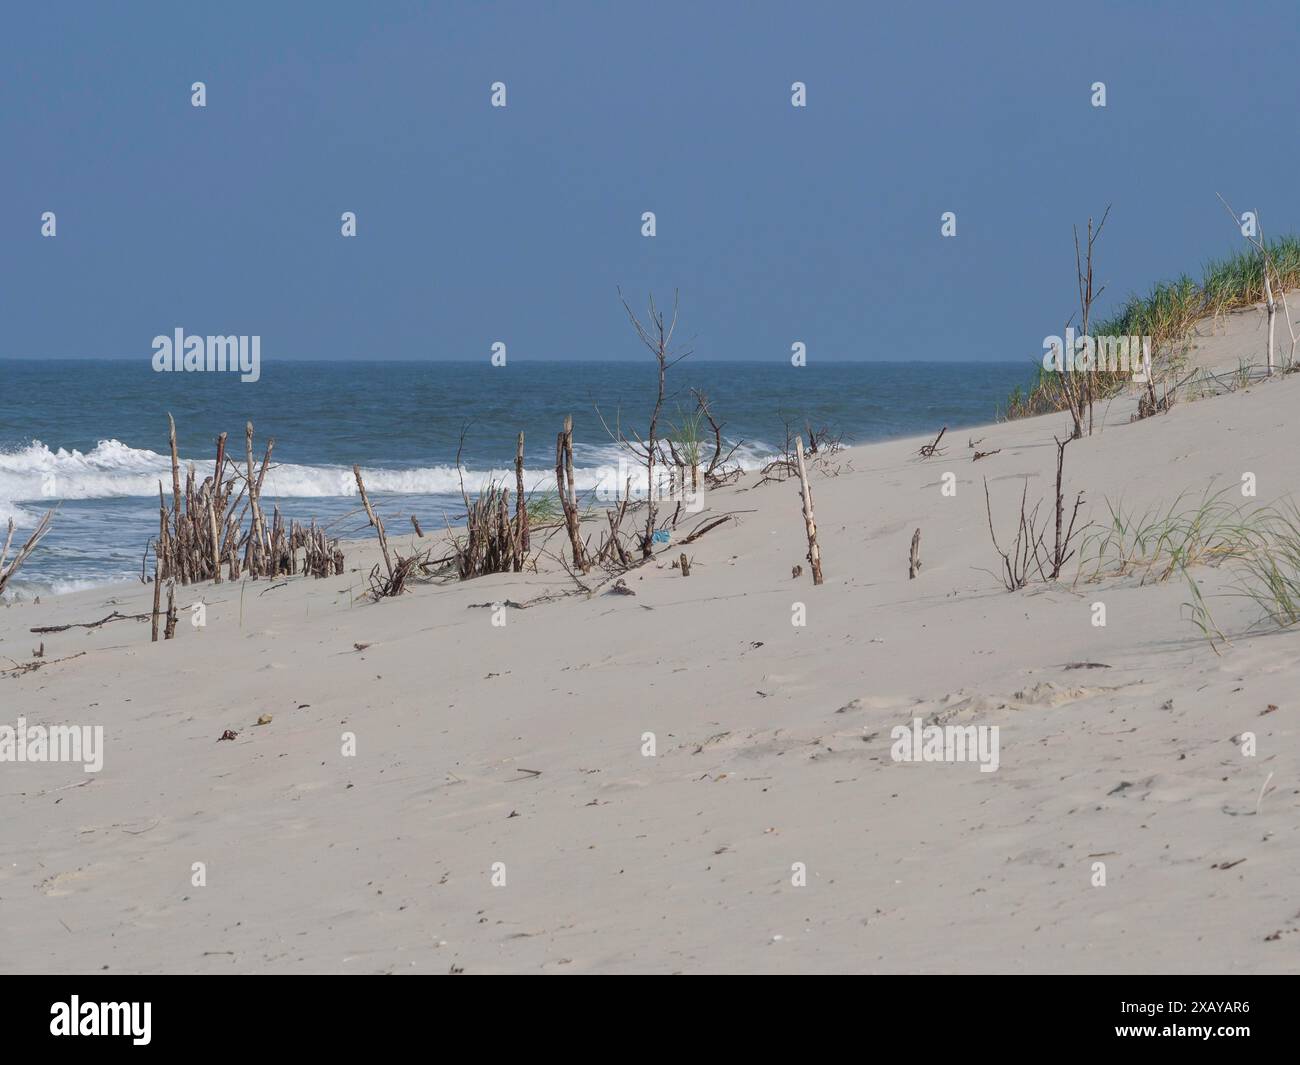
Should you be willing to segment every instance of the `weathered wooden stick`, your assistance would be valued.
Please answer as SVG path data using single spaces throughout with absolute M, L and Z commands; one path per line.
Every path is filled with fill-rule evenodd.
M 920 530 L 918 527 L 912 536 L 909 569 L 909 579 L 915 579 L 917 576 L 922 565 L 920 558 L 919 546 L 920 542 Z
M 155 562 L 154 587 L 152 618 L 152 631 L 151 642 L 158 642 L 159 636 L 161 576 L 157 553 L 155 553 Z
M 174 504 L 173 515 L 179 539 L 179 532 L 181 516 L 181 496 L 179 463 L 176 428 L 173 416 L 169 412 L 167 416 L 169 427 L 169 439 L 172 471 Z
M 411 522 L 416 533 L 419 538 L 423 538 L 424 535 L 419 522 L 416 516 L 412 513 L 411 518 Z
M 519 432 L 517 440 L 516 463 L 516 520 L 517 554 L 515 570 L 520 571 L 523 559 L 529 552 L 530 546 L 529 524 L 524 485 L 524 432 Z
M 390 580 L 394 577 L 394 568 L 389 552 L 385 533 L 382 521 L 375 513 L 370 504 L 359 465 L 354 463 L 354 474 L 362 501 L 370 523 L 376 530 L 377 536 Z
M 610 533 L 612 549 L 617 556 L 620 564 L 626 567 L 631 565 L 631 560 L 621 542 L 619 535 L 620 520 L 622 515 L 622 506 L 617 513 L 612 509 L 606 511 L 607 517 L 610 527 Z
M 1268 258 L 1265 254 L 1263 263 L 1264 271 L 1264 278 L 1267 312 L 1267 376 L 1272 376 L 1274 372 L 1274 343 L 1276 307 L 1269 275 L 1269 263 Z
M 159 500 L 160 504 L 159 515 L 160 526 L 159 539 L 155 549 L 156 561 L 156 570 L 160 568 L 165 571 L 170 571 L 171 566 L 170 553 L 168 547 L 168 536 L 167 513 L 162 482 L 159 479 Z
M 269 536 L 265 523 L 265 517 L 260 502 L 263 484 L 270 461 L 275 442 L 273 438 L 269 438 L 267 446 L 258 475 L 256 489 L 256 503 L 263 535 L 263 548 L 269 551 Z
M 216 442 L 217 446 L 216 462 L 215 463 L 214 486 L 219 492 L 224 470 L 225 452 L 227 438 L 228 434 L 224 431 L 219 434 Z
M 175 595 L 174 597 L 175 586 L 174 582 L 170 582 L 168 592 L 168 601 L 166 622 L 164 630 L 164 640 L 170 640 L 174 638 L 177 622 L 177 613 L 175 607 Z
M 945 425 L 940 431 L 934 442 L 924 446 L 919 450 L 919 454 L 923 457 L 931 457 L 946 449 L 940 448 L 940 443 L 947 430 Z
M 798 473 L 800 479 L 803 504 L 803 512 L 809 549 L 807 557 L 811 567 L 814 585 L 821 585 L 823 580 L 820 551 L 817 538 L 817 533 L 812 496 L 805 467 L 803 442 L 801 437 L 796 437 Z
M 584 573 L 588 571 L 589 567 L 581 539 L 574 483 L 572 437 L 572 416 L 566 414 L 563 431 L 557 436 L 556 464 L 557 487 L 569 537 L 575 566 Z
M 679 559 L 679 567 L 683 577 L 689 577 L 690 575 L 691 564 L 685 552 L 681 552 Z
M 249 575 L 256 579 L 260 574 L 259 556 L 261 547 L 260 516 L 260 509 L 257 502 L 256 483 L 254 479 L 253 452 L 253 441 L 254 429 L 251 420 L 246 423 L 246 473 L 251 515 L 250 533 L 247 558 Z
M 213 493 L 209 492 L 206 499 L 210 537 L 210 545 L 213 582 L 218 584 L 222 581 L 220 561 L 220 542 L 213 498 Z

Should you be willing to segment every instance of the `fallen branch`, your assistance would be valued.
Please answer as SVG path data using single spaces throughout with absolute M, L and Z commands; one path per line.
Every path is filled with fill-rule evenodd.
M 73 628 L 79 627 L 87 629 L 94 629 L 116 620 L 133 620 L 140 621 L 149 619 L 152 615 L 148 612 L 128 616 L 115 611 L 99 621 L 88 623 L 72 623 L 61 625 L 35 627 L 28 629 L 33 634 L 47 634 L 67 631 Z

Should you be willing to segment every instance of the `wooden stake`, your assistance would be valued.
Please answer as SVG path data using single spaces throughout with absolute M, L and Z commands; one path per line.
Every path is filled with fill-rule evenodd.
M 798 472 L 801 484 L 803 511 L 809 548 L 807 557 L 811 566 L 814 585 L 821 585 L 823 581 L 820 552 L 817 537 L 817 532 L 811 491 L 806 472 L 804 457 L 804 448 L 801 436 L 796 438 Z
M 573 554 L 574 565 L 583 573 L 588 572 L 589 566 L 581 539 L 574 484 L 572 434 L 572 415 L 566 415 L 563 430 L 557 437 L 556 460 L 557 487 Z
M 523 558 L 530 552 L 530 535 L 524 485 L 524 432 L 519 432 L 517 440 L 516 463 L 516 529 L 518 549 L 515 570 L 519 571 L 522 567 Z
M 909 579 L 916 579 L 922 564 L 920 558 L 919 548 L 920 540 L 920 529 L 917 527 L 912 538 L 911 545 L 909 571 Z
M 155 563 L 154 586 L 152 620 L 152 633 L 151 642 L 158 642 L 159 635 L 161 583 L 161 577 L 157 551 L 155 555 Z
M 168 412 L 169 438 L 171 458 L 174 503 L 173 514 L 176 529 L 179 537 L 179 525 L 181 518 L 181 497 L 180 478 L 176 426 L 172 415 Z
M 213 581 L 218 584 L 222 581 L 220 561 L 220 542 L 213 498 L 216 488 L 214 484 L 213 491 L 207 494 L 207 510 L 211 541 L 210 545 L 213 576 Z
M 177 622 L 177 613 L 175 608 L 174 595 L 175 583 L 170 581 L 168 592 L 168 601 L 166 621 L 164 632 L 164 639 L 169 640 L 174 639 Z
M 354 463 L 354 473 L 362 501 L 370 523 L 377 530 L 377 536 L 390 580 L 394 577 L 394 568 L 389 552 L 383 524 L 371 507 L 362 477 L 360 466 Z
M 262 544 L 260 510 L 257 500 L 257 493 L 253 465 L 253 442 L 254 430 L 252 421 L 247 421 L 246 426 L 246 471 L 251 520 L 247 559 L 250 576 L 256 579 L 260 574 L 259 558 Z

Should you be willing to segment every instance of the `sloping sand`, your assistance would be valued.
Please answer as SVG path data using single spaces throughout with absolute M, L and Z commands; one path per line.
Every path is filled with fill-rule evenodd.
M 1300 953 L 1300 633 L 1237 638 L 1217 656 L 1185 616 L 1186 582 L 1140 586 L 1135 578 L 1003 590 L 988 532 L 982 479 L 987 476 L 1000 536 L 1009 531 L 1026 476 L 1030 501 L 1050 498 L 1062 414 L 947 435 L 947 454 L 923 461 L 912 439 L 837 454 L 813 480 L 827 583 L 811 586 L 796 482 L 711 491 L 703 517 L 735 510 L 738 519 L 683 549 L 695 559 L 689 579 L 668 567 L 679 545 L 627 578 L 634 595 L 580 595 L 562 572 L 425 587 L 378 605 L 360 598 L 375 549 L 353 549 L 345 578 L 180 589 L 179 604 L 208 603 L 204 629 L 182 621 L 177 641 L 150 645 L 147 623 L 127 621 L 40 637 L 28 628 L 149 610 L 152 592 L 140 585 L 0 608 L 0 654 L 23 664 L 43 639 L 45 666 L 0 677 L 0 724 L 103 724 L 106 764 L 97 775 L 70 764 L 0 764 L 0 970 L 8 972 L 591 972 L 1295 971 Z M 1294 422 L 1300 377 L 1288 376 L 1129 425 L 1130 399 L 1111 403 L 1099 433 L 1066 449 L 1066 492 L 1085 491 L 1083 517 L 1105 520 L 1107 498 L 1148 505 L 1257 477 L 1261 504 L 1297 489 Z M 1000 726 L 1000 768 L 892 761 L 890 730 L 913 720 Z M 1198 361 L 1234 368 L 1233 342 L 1258 358 L 1254 333 L 1199 338 Z M 1255 616 L 1242 600 L 1212 600 L 1218 625 L 1236 634 Z M 505 613 L 503 628 L 480 603 L 559 597 Z M 1207 596 L 1230 587 L 1228 569 L 1198 569 Z M 919 526 L 924 570 L 908 581 L 908 544 Z M 1233 737 L 1255 732 L 1259 753 L 1245 757 Z M 973 463 L 968 438 L 1001 453 Z M 956 497 L 941 495 L 943 473 L 957 475 Z M 806 864 L 807 886 L 792 886 L 793 863 Z M 1093 603 L 1105 602 L 1107 626 L 1092 625 Z M 791 625 L 794 603 L 806 604 L 806 626 Z M 656 734 L 657 755 L 642 756 L 645 732 Z M 192 885 L 194 862 L 205 863 L 206 886 Z M 356 757 L 340 753 L 347 732 L 356 734 Z

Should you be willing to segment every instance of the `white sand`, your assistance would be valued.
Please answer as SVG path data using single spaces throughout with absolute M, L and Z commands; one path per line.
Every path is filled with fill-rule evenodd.
M 47 664 L 33 673 L 0 676 L 0 722 L 103 724 L 107 751 L 98 775 L 69 764 L 0 764 L 0 969 L 7 972 L 802 971 L 1294 971 L 1300 938 L 1299 634 L 1238 638 L 1217 657 L 1184 616 L 1185 582 L 1140 587 L 1134 578 L 1005 592 L 994 576 L 981 479 L 987 475 L 1002 536 L 1028 475 L 1030 501 L 1049 496 L 1063 414 L 949 434 L 946 456 L 920 461 L 915 439 L 851 449 L 814 480 L 827 583 L 810 585 L 796 483 L 710 492 L 707 513 L 746 512 L 687 548 L 695 564 L 688 580 L 667 566 L 680 546 L 628 577 L 636 596 L 574 595 L 508 613 L 504 629 L 474 604 L 573 589 L 562 572 L 425 587 L 378 605 L 359 599 L 375 551 L 350 552 L 346 578 L 182 588 L 179 603 L 208 602 L 206 628 L 182 622 L 177 641 L 150 645 L 147 622 L 34 637 L 28 628 L 149 610 L 151 591 L 141 585 L 0 608 L 0 655 L 25 663 L 43 639 Z M 1086 491 L 1085 516 L 1104 521 L 1106 497 L 1146 505 L 1257 476 L 1261 504 L 1294 491 L 1300 378 L 1291 376 L 1129 425 L 1130 400 L 1113 403 L 1103 430 L 1067 448 L 1067 492 Z M 889 729 L 935 715 L 950 722 L 1001 726 L 1000 767 L 892 762 Z M 1263 349 L 1257 314 L 1198 341 L 1197 361 L 1226 367 Z M 1235 633 L 1255 616 L 1242 600 L 1214 600 L 1216 621 Z M 919 525 L 924 571 L 907 580 L 908 543 Z M 1228 587 L 1231 573 L 1199 569 L 1207 594 Z M 1246 758 L 1231 737 L 1256 732 L 1259 754 Z M 968 437 L 1002 453 L 972 464 Z M 958 476 L 956 498 L 939 493 L 944 471 Z M 657 734 L 658 756 L 642 757 L 642 733 Z M 807 863 L 807 887 L 791 886 L 794 862 Z M 357 756 L 341 756 L 342 733 L 356 733 Z M 1107 626 L 1091 625 L 1093 602 L 1105 602 Z M 793 603 L 806 603 L 807 626 L 791 625 Z M 206 887 L 191 884 L 194 862 L 206 863 Z M 506 886 L 491 885 L 493 862 L 505 863 Z M 1106 863 L 1106 886 L 1092 886 L 1094 862 Z M 1065 670 L 1079 660 L 1111 667 Z

